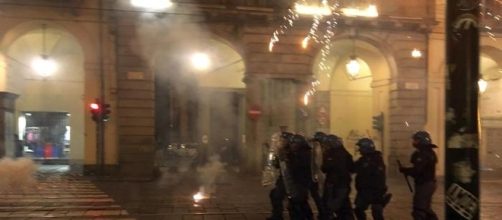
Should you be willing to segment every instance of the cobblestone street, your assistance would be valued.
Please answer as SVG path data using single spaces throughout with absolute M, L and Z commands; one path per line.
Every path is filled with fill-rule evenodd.
M 268 188 L 260 187 L 260 178 L 256 176 L 237 174 L 227 174 L 218 179 L 216 185 L 216 193 L 208 199 L 195 203 L 192 197 L 199 189 L 196 177 L 192 171 L 182 174 L 172 174 L 166 173 L 159 179 L 155 181 L 133 182 L 126 182 L 110 180 L 93 181 L 77 175 L 50 173 L 38 174 L 40 180 L 35 190 L 19 193 L 5 193 L 0 195 L 0 219 L 45 219 L 50 218 L 67 219 L 152 219 L 187 220 L 191 219 L 208 220 L 238 220 L 242 219 L 251 220 L 263 220 L 269 215 L 270 209 L 268 198 Z M 389 187 L 394 196 L 392 201 L 385 211 L 386 219 L 397 220 L 410 219 L 411 196 L 402 178 L 389 179 Z M 482 189 L 482 219 L 498 219 L 497 215 L 502 209 L 502 180 L 491 178 L 483 180 Z M 443 213 L 443 191 L 441 185 L 433 202 L 434 208 L 442 220 Z

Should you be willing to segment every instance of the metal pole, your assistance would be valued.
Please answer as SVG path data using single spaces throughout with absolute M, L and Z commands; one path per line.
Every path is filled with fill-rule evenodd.
M 103 33 L 103 26 L 104 18 L 103 20 L 104 14 L 103 16 L 104 10 L 104 1 L 100 0 L 99 3 L 99 32 L 98 30 L 99 36 L 99 54 L 98 59 L 99 57 L 100 92 L 100 101 L 101 111 L 104 111 L 103 107 L 106 99 L 105 92 L 105 77 L 104 64 Z M 105 157 L 105 139 L 104 135 L 105 131 L 105 124 L 102 118 L 97 122 L 99 127 L 98 130 L 98 138 L 97 143 L 98 141 L 99 157 L 99 169 L 100 175 L 104 175 Z
M 479 207 L 479 146 L 478 115 L 477 110 L 479 89 L 477 84 L 479 77 L 479 0 L 447 0 L 446 27 L 446 56 L 448 76 L 446 87 L 446 96 L 445 157 L 445 219 L 463 219 L 476 220 L 480 218 Z

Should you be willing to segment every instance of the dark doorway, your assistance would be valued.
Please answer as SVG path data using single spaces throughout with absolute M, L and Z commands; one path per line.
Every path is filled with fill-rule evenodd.
M 219 153 L 222 161 L 230 165 L 237 165 L 239 161 L 239 122 L 240 100 L 243 96 L 241 94 L 235 91 L 215 91 L 211 93 L 210 110 L 210 117 L 209 121 L 210 125 L 210 145 L 214 153 Z

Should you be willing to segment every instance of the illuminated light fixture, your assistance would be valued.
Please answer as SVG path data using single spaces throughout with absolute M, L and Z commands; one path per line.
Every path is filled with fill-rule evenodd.
M 44 23 L 42 26 L 42 54 L 39 56 L 34 58 L 31 64 L 32 69 L 38 74 L 44 78 L 49 76 L 53 74 L 57 71 L 58 67 L 57 63 L 46 54 L 46 38 L 45 34 L 46 30 L 46 26 Z
M 352 78 L 356 78 L 359 75 L 361 68 L 360 64 L 357 59 L 356 52 L 355 40 L 353 37 L 352 41 L 353 40 L 352 48 L 353 50 L 349 60 L 346 64 L 346 71 Z
M 366 8 L 362 9 L 353 7 L 342 8 L 341 10 L 343 15 L 347 16 L 348 17 L 378 17 L 379 15 L 376 5 L 371 4 Z
M 487 89 L 488 85 L 488 82 L 486 80 L 482 79 L 481 78 L 478 82 L 479 91 L 480 93 L 484 93 Z
M 349 75 L 355 78 L 356 77 L 359 75 L 361 69 L 360 64 L 358 61 L 356 56 L 354 55 L 352 55 L 346 65 L 346 70 Z
M 55 72 L 57 71 L 57 63 L 46 55 L 41 55 L 41 56 L 34 58 L 34 59 L 31 64 L 32 69 L 38 74 L 43 77 L 47 77 L 51 75 Z
M 414 58 L 421 58 L 422 56 L 422 52 L 419 50 L 415 48 L 414 48 L 411 53 L 411 56 Z
M 173 3 L 169 0 L 130 0 L 131 5 L 132 5 L 136 7 L 152 10 L 161 11 L 159 10 L 164 10 L 173 6 Z
M 192 66 L 197 70 L 201 71 L 209 69 L 211 65 L 211 61 L 209 56 L 205 53 L 197 52 L 198 53 L 194 53 L 191 57 Z
M 294 7 L 294 11 L 299 14 L 303 15 L 320 16 L 327 16 L 332 14 L 332 11 L 328 5 L 324 4 L 322 6 L 314 5 L 308 5 L 300 3 L 296 3 Z

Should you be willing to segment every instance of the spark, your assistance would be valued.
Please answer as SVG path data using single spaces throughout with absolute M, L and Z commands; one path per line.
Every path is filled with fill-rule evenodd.
M 288 11 L 288 15 L 287 15 L 283 18 L 284 20 L 283 24 L 280 25 L 278 29 L 274 31 L 270 40 L 269 45 L 269 51 L 272 52 L 275 44 L 281 39 L 279 37 L 287 32 L 289 28 L 293 27 L 295 23 L 295 21 L 299 18 L 299 14 L 297 13 L 293 10 L 289 9 Z
M 331 3 L 327 0 L 321 0 L 320 3 L 315 4 L 311 4 L 304 0 L 296 0 L 293 8 L 289 9 L 287 14 L 283 19 L 282 23 L 273 33 L 268 46 L 268 51 L 273 52 L 275 44 L 277 44 L 280 40 L 280 36 L 284 34 L 295 25 L 296 20 L 299 19 L 300 15 L 308 15 L 313 16 L 311 26 L 307 34 L 303 39 L 301 43 L 302 48 L 306 49 L 312 41 L 320 45 L 321 50 L 319 66 L 321 73 L 326 74 L 328 78 L 331 78 L 330 67 L 328 63 L 328 56 L 330 55 L 332 48 L 332 41 L 335 35 L 335 29 L 338 24 L 338 17 L 343 16 L 354 16 L 377 17 L 379 16 L 377 7 L 373 4 L 369 4 L 366 8 L 341 8 L 338 0 Z M 310 87 L 303 97 L 305 106 L 308 104 L 308 98 L 316 93 L 316 87 L 320 85 L 319 81 L 316 78 L 310 85 Z M 326 27 L 324 32 L 320 33 L 319 28 L 321 25 Z
M 330 8 L 327 4 L 327 2 L 323 1 L 323 5 L 319 6 L 315 5 L 309 5 L 301 3 L 295 3 L 294 9 L 298 14 L 307 15 L 312 15 L 316 16 L 323 15 L 330 15 L 332 12 Z
M 309 99 L 310 93 L 308 92 L 306 93 L 305 94 L 303 99 L 303 103 L 306 107 L 309 103 Z
M 344 15 L 348 17 L 378 17 L 379 15 L 376 5 L 370 4 L 367 8 L 363 9 L 357 8 L 348 7 L 346 8 L 342 8 L 341 10 Z
M 303 49 L 307 49 L 308 48 L 308 44 L 310 39 L 310 37 L 308 36 L 304 38 L 302 42 L 302 47 Z
M 488 19 L 492 19 L 498 23 L 501 20 L 502 16 L 499 14 L 494 12 L 484 4 L 480 3 L 479 6 L 484 9 L 484 12 L 480 12 L 481 16 L 483 21 L 487 23 Z M 487 33 L 489 38 L 495 41 L 496 41 L 496 35 L 492 32 L 493 28 L 490 25 L 486 24 L 483 27 L 483 28 Z M 496 3 L 501 4 L 502 4 L 502 2 L 500 1 L 496 1 Z
M 208 198 L 201 192 L 197 192 L 197 193 L 193 195 L 193 199 L 195 203 L 199 203 L 201 200 L 206 199 Z
M 405 121 L 405 123 L 406 127 L 410 127 L 410 123 L 409 125 L 408 121 Z
M 421 58 L 423 54 L 422 55 L 422 51 L 421 51 L 416 48 L 414 48 L 411 53 L 411 56 L 414 58 Z

